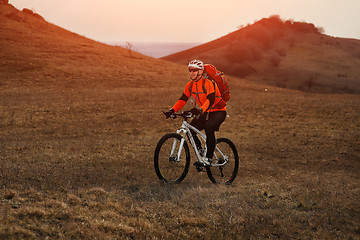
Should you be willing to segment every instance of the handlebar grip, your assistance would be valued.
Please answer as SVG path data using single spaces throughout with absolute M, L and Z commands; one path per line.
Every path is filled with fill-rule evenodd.
M 166 114 L 169 112 L 162 111 L 163 113 L 166 117 L 167 118 L 176 118 L 176 116 L 173 112 L 171 115 Z
M 172 113 L 169 115 L 168 116 L 168 112 L 162 111 L 163 113 L 166 117 L 166 118 L 170 118 L 174 119 L 178 118 L 176 117 L 179 116 L 186 119 L 189 118 L 193 117 L 195 115 L 190 112 L 192 111 L 183 111 L 183 112 L 179 114 L 180 113 Z

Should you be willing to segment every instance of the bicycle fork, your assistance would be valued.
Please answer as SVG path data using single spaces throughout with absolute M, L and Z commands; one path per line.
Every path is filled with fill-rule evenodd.
M 187 131 L 185 128 L 180 129 L 176 132 L 182 136 L 182 141 L 185 142 L 185 139 L 188 133 L 188 138 L 190 142 L 190 143 L 193 147 L 195 154 L 196 155 L 198 160 L 202 162 L 202 157 L 203 157 L 200 153 L 199 149 L 197 149 L 195 142 L 191 133 L 191 131 Z M 206 145 L 205 147 L 205 151 L 203 153 L 204 157 L 206 154 Z M 205 136 L 203 136 L 204 138 L 205 140 Z
M 174 140 L 171 151 L 170 156 L 170 160 L 178 162 L 182 161 L 181 160 L 181 154 L 184 144 L 186 140 L 187 130 L 183 128 L 182 128 L 178 130 L 177 129 L 177 133 L 182 137 L 180 141 L 180 145 L 179 146 L 178 151 L 179 152 L 175 153 L 177 145 L 178 145 L 178 139 L 174 139 Z M 199 156 L 199 151 L 198 153 L 197 148 L 195 151 L 197 156 Z M 194 145 L 192 141 L 192 137 L 190 137 L 190 142 Z
M 178 141 L 179 141 L 178 139 L 174 139 L 174 140 L 170 156 L 170 159 L 174 160 L 172 161 L 180 162 L 181 160 L 181 154 L 182 150 L 185 140 L 183 137 L 180 141 L 180 145 L 179 146 L 178 151 L 179 152 L 175 153 L 177 145 L 178 145 Z

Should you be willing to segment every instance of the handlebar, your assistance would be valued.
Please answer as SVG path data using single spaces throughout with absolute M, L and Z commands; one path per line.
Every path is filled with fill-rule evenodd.
M 169 116 L 169 118 L 176 119 L 178 117 L 180 117 L 186 120 L 187 119 L 194 117 L 194 115 L 190 112 L 192 111 L 183 111 L 180 113 L 173 113 L 173 114 Z M 166 115 L 164 111 L 163 110 L 164 115 Z

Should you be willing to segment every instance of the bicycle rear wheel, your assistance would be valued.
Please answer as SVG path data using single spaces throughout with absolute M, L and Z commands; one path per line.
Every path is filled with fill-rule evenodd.
M 237 174 L 239 166 L 239 159 L 237 150 L 235 146 L 229 139 L 225 138 L 217 138 L 216 148 L 214 152 L 213 163 L 216 164 L 225 164 L 222 166 L 214 166 L 206 168 L 209 179 L 214 183 L 218 183 L 231 184 L 234 180 Z
M 180 183 L 186 176 L 188 172 L 190 163 L 190 152 L 186 140 L 181 150 L 180 159 L 178 156 L 180 146 L 180 142 L 182 138 L 182 136 L 176 133 L 171 133 L 163 136 L 159 141 L 156 147 L 154 157 L 154 165 L 156 173 L 159 179 L 165 182 L 170 183 Z

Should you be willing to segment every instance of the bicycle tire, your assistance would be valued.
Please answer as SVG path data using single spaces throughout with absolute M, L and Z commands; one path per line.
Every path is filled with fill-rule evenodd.
M 179 140 L 176 149 L 175 153 L 177 153 L 180 141 L 182 138 L 182 136 L 176 133 L 170 133 L 163 136 L 159 141 L 156 147 L 154 155 L 154 165 L 156 173 L 159 179 L 167 183 L 179 183 L 183 181 L 187 174 L 189 170 L 190 160 L 190 153 L 188 145 L 186 141 L 184 143 L 182 153 L 179 161 L 169 156 L 171 152 L 171 149 L 175 140 Z M 185 161 L 181 158 L 185 157 Z
M 207 174 L 212 183 L 218 183 L 231 184 L 235 179 L 236 178 L 239 166 L 239 159 L 237 150 L 235 146 L 232 141 L 226 138 L 218 138 L 217 141 L 216 145 L 229 159 L 228 163 L 223 166 L 218 166 L 206 167 Z M 216 159 L 215 156 L 221 154 L 216 154 L 217 150 L 216 149 L 214 153 L 214 157 L 213 161 L 217 161 L 220 159 Z

